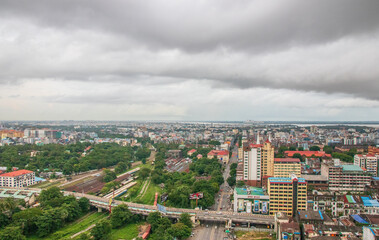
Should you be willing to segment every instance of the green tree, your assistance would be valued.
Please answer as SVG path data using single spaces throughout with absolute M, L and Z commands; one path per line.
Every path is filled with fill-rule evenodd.
M 232 176 L 230 176 L 227 180 L 227 181 L 229 185 L 229 186 L 233 187 L 236 183 L 236 178 Z
M 64 201 L 64 197 L 63 194 L 58 187 L 51 187 L 46 190 L 42 190 L 42 191 L 38 198 L 42 207 L 49 206 L 54 207 L 58 207 L 62 205 Z
M 24 235 L 22 235 L 22 232 L 20 228 L 18 227 L 6 227 L 6 228 L 0 231 L 0 240 L 22 240 L 26 239 Z
M 42 215 L 38 217 L 35 223 L 37 227 L 37 232 L 38 236 L 43 237 L 55 231 L 63 226 L 64 221 L 68 215 L 68 214 L 67 210 L 60 208 L 54 208 L 46 210 L 45 210 Z
M 90 208 L 90 202 L 88 198 L 83 197 L 81 198 L 80 198 L 78 202 L 79 204 L 80 210 L 81 208 L 82 213 L 88 212 Z
M 301 159 L 299 160 L 302 161 L 303 161 L 303 158 L 301 154 L 299 153 L 294 153 L 292 157 L 295 158 Z
M 110 182 L 115 179 L 117 178 L 117 177 L 116 173 L 107 169 L 106 168 L 103 172 L 104 176 L 103 174 L 103 182 Z
M 104 220 L 100 220 L 91 231 L 91 235 L 93 236 L 95 240 L 103 240 L 108 239 L 109 234 L 111 233 L 111 229 L 112 229 L 110 221 L 106 219 L 102 219 Z
M 320 147 L 316 145 L 312 146 L 311 146 L 309 150 L 312 151 L 320 151 Z
M 0 228 L 2 228 L 9 224 L 10 222 L 10 218 L 6 215 L 4 213 L 0 213 Z
M 189 227 L 182 223 L 177 223 L 170 226 L 172 227 L 168 229 L 168 233 L 174 237 L 175 237 L 180 240 L 180 239 L 184 239 L 188 238 L 191 234 L 191 230 Z
M 110 218 L 111 224 L 113 228 L 118 228 L 124 225 L 129 221 L 132 216 L 132 214 L 127 205 L 121 204 L 123 205 L 119 205 L 113 208 L 112 211 Z
M 15 223 L 20 226 L 23 231 L 24 235 L 32 235 L 37 227 L 36 224 L 37 218 L 43 214 L 42 209 L 38 208 L 29 208 L 14 214 L 12 218 L 14 223 Z
M 118 174 L 122 173 L 123 172 L 127 169 L 127 166 L 125 162 L 119 162 L 115 168 L 115 172 Z
M 183 223 L 184 224 L 191 229 L 192 229 L 193 226 L 192 223 L 190 215 L 187 213 L 182 213 L 180 217 L 179 222 Z
M 153 231 L 159 226 L 159 222 L 161 218 L 161 213 L 156 211 L 157 212 L 153 212 L 149 213 L 148 218 L 147 216 L 147 221 L 150 225 L 151 223 L 151 227 Z
M 91 238 L 91 236 L 87 233 L 83 233 L 78 236 L 78 240 L 90 240 Z
M 243 187 L 245 185 L 244 181 L 238 181 L 237 183 L 237 187 Z
M 324 146 L 323 151 L 328 154 L 332 154 L 333 150 L 333 148 L 329 146 Z
M 139 171 L 138 176 L 142 179 L 146 179 L 150 174 L 151 170 L 148 168 L 141 168 Z

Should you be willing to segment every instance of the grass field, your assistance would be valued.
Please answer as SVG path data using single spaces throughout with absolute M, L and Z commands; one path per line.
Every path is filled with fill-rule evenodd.
M 116 240 L 121 239 L 130 240 L 136 238 L 138 235 L 138 226 L 144 223 L 132 223 L 134 224 L 129 224 L 119 229 L 112 229 L 111 235 L 109 237 L 110 240 Z
M 137 200 L 141 203 L 151 205 L 155 204 L 154 203 L 155 194 L 156 192 L 161 193 L 161 188 L 155 184 L 151 182 L 144 196 L 138 199 L 140 200 Z
M 75 234 L 85 229 L 91 225 L 97 223 L 99 220 L 108 216 L 108 213 L 104 213 L 92 212 L 67 225 L 56 232 L 44 238 L 39 237 L 35 236 L 29 237 L 27 239 L 35 240 L 40 239 L 47 240 L 51 240 L 66 239 Z

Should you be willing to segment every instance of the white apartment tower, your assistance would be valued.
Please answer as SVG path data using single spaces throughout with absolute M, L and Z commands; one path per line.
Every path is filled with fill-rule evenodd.
M 261 174 L 262 152 L 262 145 L 260 144 L 248 144 L 250 145 L 245 145 L 243 148 L 243 179 L 248 185 L 253 186 L 261 186 Z

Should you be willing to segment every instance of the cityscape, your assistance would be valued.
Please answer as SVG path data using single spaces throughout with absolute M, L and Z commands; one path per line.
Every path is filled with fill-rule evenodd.
M 214 0 L 176 1 L 84 0 L 29 1 L 0 0 L 0 240 L 303 240 L 379 240 L 379 39 L 379 0 L 322 0 L 246 1 Z

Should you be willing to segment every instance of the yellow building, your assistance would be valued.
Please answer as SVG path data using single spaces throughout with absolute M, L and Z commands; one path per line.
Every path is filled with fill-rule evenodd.
M 274 176 L 274 148 L 269 140 L 268 140 L 263 144 L 262 151 L 262 169 L 261 167 L 262 173 L 261 175 L 262 177 L 267 176 Z
M 304 178 L 298 178 L 294 175 L 290 177 L 282 178 L 272 177 L 268 179 L 268 191 L 270 199 L 270 215 L 273 215 L 278 212 L 285 212 L 287 215 L 292 216 L 299 210 L 307 210 L 307 184 Z
M 238 148 L 238 160 L 242 160 L 243 158 L 243 147 L 242 146 Z
M 288 177 L 292 175 L 290 174 L 294 174 L 297 176 L 301 176 L 301 167 L 300 160 L 296 158 L 275 158 L 274 161 L 274 177 Z
M 0 137 L 1 139 L 9 137 L 7 138 L 21 138 L 25 135 L 24 134 L 22 131 L 10 130 L 0 130 Z

